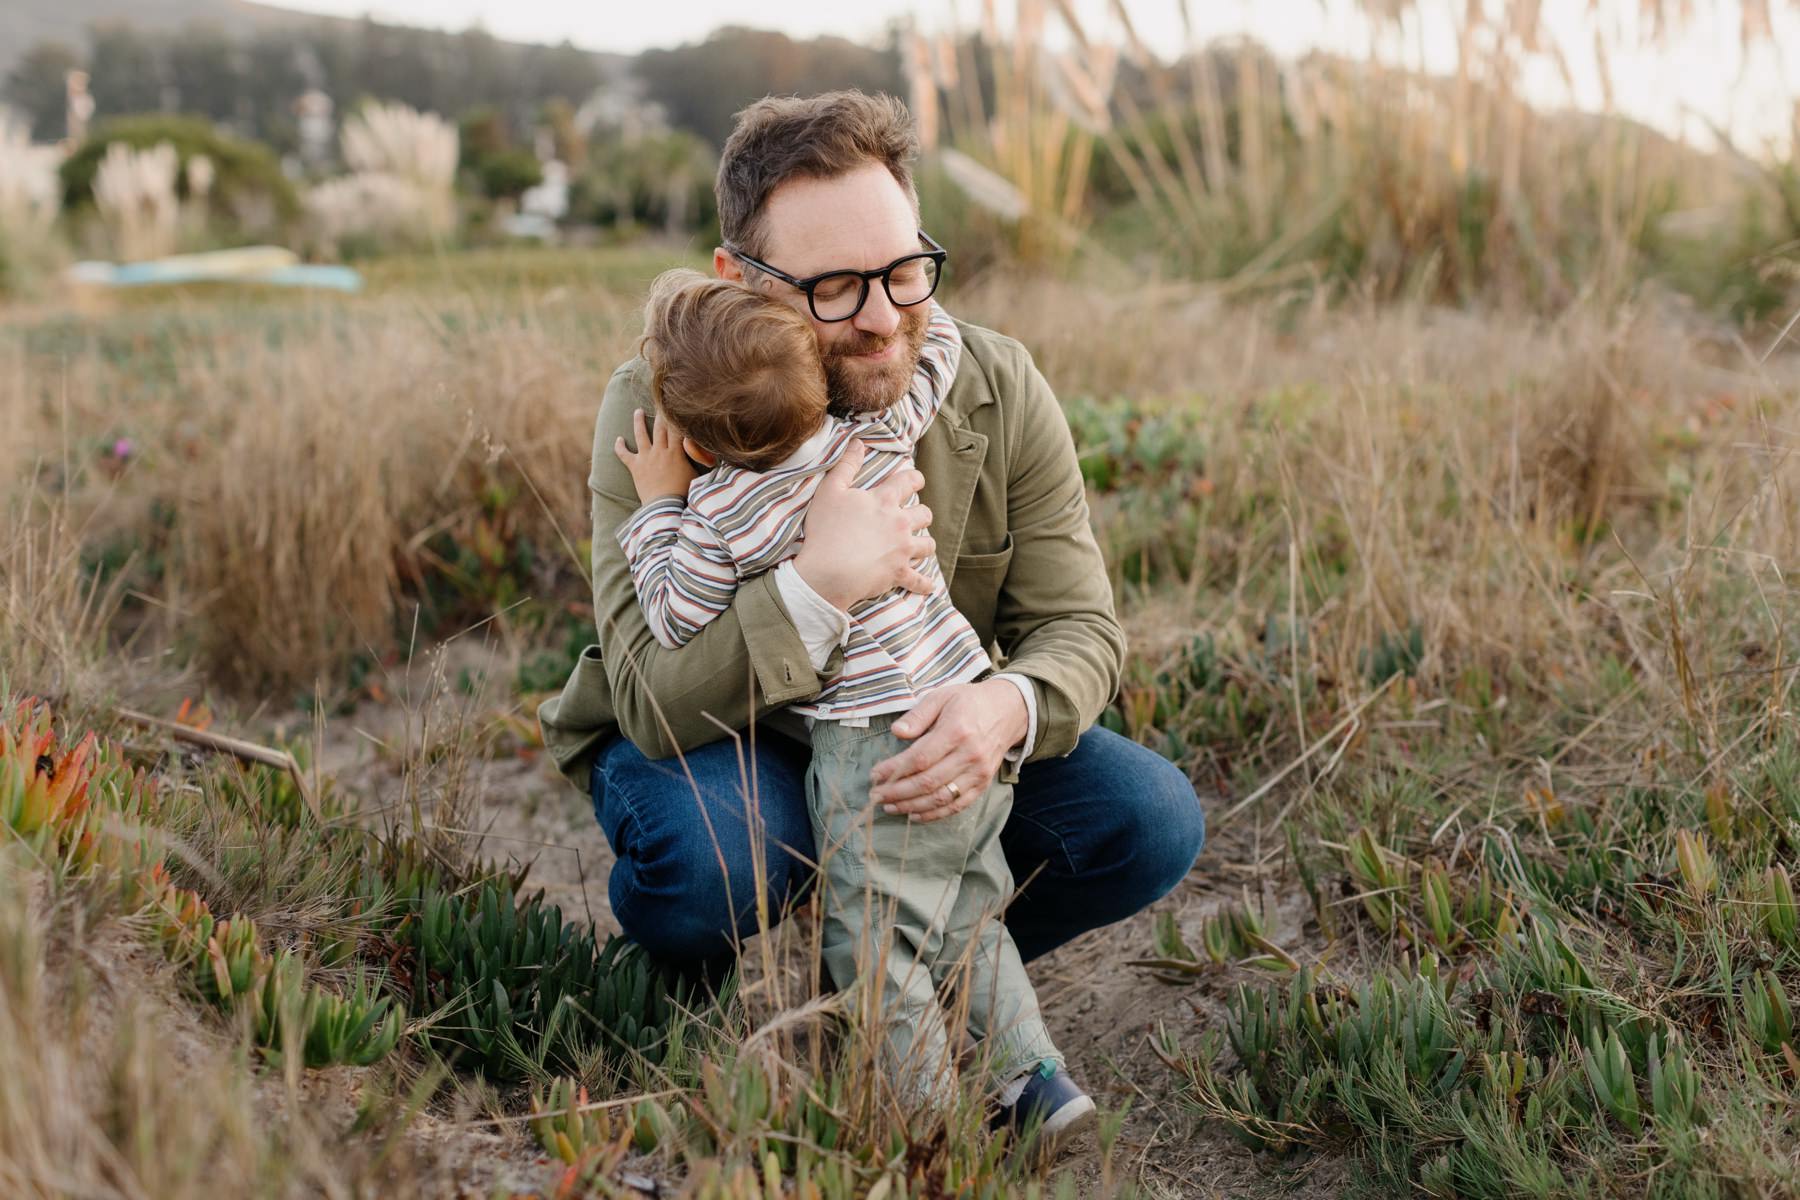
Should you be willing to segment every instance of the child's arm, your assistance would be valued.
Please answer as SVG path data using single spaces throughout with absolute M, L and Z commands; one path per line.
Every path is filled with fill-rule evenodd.
M 915 445 L 937 415 L 957 369 L 961 351 L 961 339 L 953 321 L 945 311 L 933 301 L 919 368 L 902 398 L 884 413 L 882 418 L 908 445 Z
M 678 649 L 729 608 L 737 587 L 736 571 L 728 552 L 712 526 L 673 498 L 662 498 L 645 505 L 617 532 L 647 624 L 659 644 L 669 649 Z
M 658 420 L 654 434 L 647 432 L 642 411 L 634 414 L 634 434 L 641 451 L 629 451 L 621 437 L 614 449 L 631 473 L 643 506 L 618 530 L 617 537 L 624 551 L 639 602 L 653 637 L 666 648 L 677 650 L 729 607 L 737 587 L 736 572 L 725 544 L 707 520 L 686 510 L 686 494 L 695 474 L 682 450 L 680 438 L 667 420 Z

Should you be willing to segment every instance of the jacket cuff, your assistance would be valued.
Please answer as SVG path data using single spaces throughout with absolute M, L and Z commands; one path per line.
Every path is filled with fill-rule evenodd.
M 1004 673 L 1018 675 L 1033 683 L 1037 701 L 1034 741 L 1023 761 L 1034 762 L 1066 756 L 1075 749 L 1081 736 L 1096 719 L 1081 712 L 1067 694 L 1039 673 L 1029 659 L 1016 659 L 1006 663 Z

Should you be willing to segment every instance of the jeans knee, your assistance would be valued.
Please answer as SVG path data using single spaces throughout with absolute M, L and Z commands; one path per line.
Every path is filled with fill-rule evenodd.
M 609 884 L 614 914 L 625 934 L 641 944 L 654 959 L 674 963 L 696 961 L 734 952 L 742 940 L 762 932 L 759 894 L 767 893 L 770 923 L 781 920 L 780 907 L 804 882 L 789 877 L 797 867 L 788 857 L 772 855 L 759 865 L 748 858 L 726 864 L 710 843 L 699 844 L 692 838 L 676 837 L 638 846 L 631 860 L 615 862 Z
M 636 895 L 615 902 L 614 913 L 623 934 L 643 947 L 651 958 L 660 962 L 678 964 L 704 961 L 735 949 L 732 927 L 723 920 L 725 901 L 723 896 L 665 898 L 650 904 L 639 903 L 644 897 Z
M 760 931 L 761 913 L 779 921 L 783 904 L 807 882 L 803 870 L 812 855 L 812 837 L 801 788 L 805 761 L 764 746 L 756 759 L 761 787 L 745 790 L 738 756 L 727 743 L 691 752 L 681 766 L 649 760 L 622 738 L 603 749 L 590 780 L 596 815 L 616 856 L 608 883 L 613 913 L 624 932 L 657 959 L 678 964 L 730 953 L 741 940 Z
M 642 945 L 654 960 L 682 962 L 709 958 L 735 948 L 740 912 L 755 910 L 754 894 L 724 876 L 717 861 L 691 863 L 678 847 L 640 846 L 631 861 L 621 860 L 614 865 L 608 888 L 615 917 L 625 935 Z
M 1141 862 L 1145 878 L 1156 881 L 1159 896 L 1173 889 L 1192 868 L 1203 848 L 1206 830 L 1205 814 L 1193 784 L 1179 767 L 1159 757 L 1156 769 L 1146 773 L 1142 805 L 1139 809 Z

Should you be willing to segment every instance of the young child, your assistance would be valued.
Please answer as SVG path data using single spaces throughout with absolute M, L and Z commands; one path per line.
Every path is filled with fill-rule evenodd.
M 813 700 L 795 707 L 812 729 L 807 796 L 823 873 L 824 959 L 835 983 L 846 991 L 860 979 L 879 986 L 885 1061 L 910 1104 L 942 1096 L 952 1057 L 937 988 L 954 978 L 998 1080 L 1001 1123 L 1042 1120 L 1041 1132 L 1058 1140 L 1094 1118 L 1094 1104 L 1072 1081 L 1046 1029 L 1015 946 L 998 917 L 1013 885 L 998 838 L 1011 807 L 1011 787 L 996 781 L 957 815 L 931 823 L 888 814 L 869 802 L 871 768 L 905 748 L 890 725 L 928 689 L 976 680 L 992 665 L 978 635 L 953 606 L 933 556 L 919 569 L 935 585 L 926 596 L 900 588 L 852 607 L 841 669 Z M 796 554 L 808 505 L 821 479 L 856 438 L 867 448 L 855 485 L 870 488 L 910 463 L 917 439 L 936 416 L 957 370 L 962 340 L 953 321 L 933 302 L 922 355 L 906 395 L 885 410 L 852 420 L 831 416 L 815 335 L 800 312 L 737 283 L 672 270 L 653 284 L 642 351 L 651 365 L 658 415 L 653 432 L 634 415 L 635 452 L 620 439 L 615 449 L 632 474 L 642 506 L 618 531 L 649 626 L 662 645 L 678 648 L 727 608 L 738 585 Z M 712 469 L 695 479 L 689 456 Z

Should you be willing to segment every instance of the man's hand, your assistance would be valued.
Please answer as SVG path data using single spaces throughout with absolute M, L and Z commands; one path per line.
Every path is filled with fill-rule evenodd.
M 628 449 L 624 438 L 617 438 L 614 451 L 629 470 L 641 504 L 667 497 L 684 499 L 697 473 L 684 452 L 682 438 L 669 420 L 659 416 L 653 434 L 647 430 L 645 412 L 636 408 L 633 415 L 634 440 L 639 449 L 635 452 Z
M 929 594 L 932 584 L 915 566 L 935 553 L 935 541 L 925 532 L 932 514 L 923 503 L 902 507 L 923 486 L 923 476 L 911 467 L 896 471 L 873 489 L 856 488 L 855 479 L 867 449 L 859 438 L 851 442 L 840 461 L 821 480 L 804 521 L 804 540 L 793 562 L 802 579 L 825 600 L 844 612 L 862 600 L 882 596 L 898 585 L 918 594 Z
M 905 751 L 873 767 L 871 799 L 891 814 L 907 814 L 920 821 L 933 821 L 956 814 L 982 794 L 995 777 L 1006 752 L 1024 740 L 1029 716 L 1019 689 L 1007 680 L 989 680 L 977 683 L 950 686 L 930 691 L 892 727 L 899 737 L 917 740 Z

